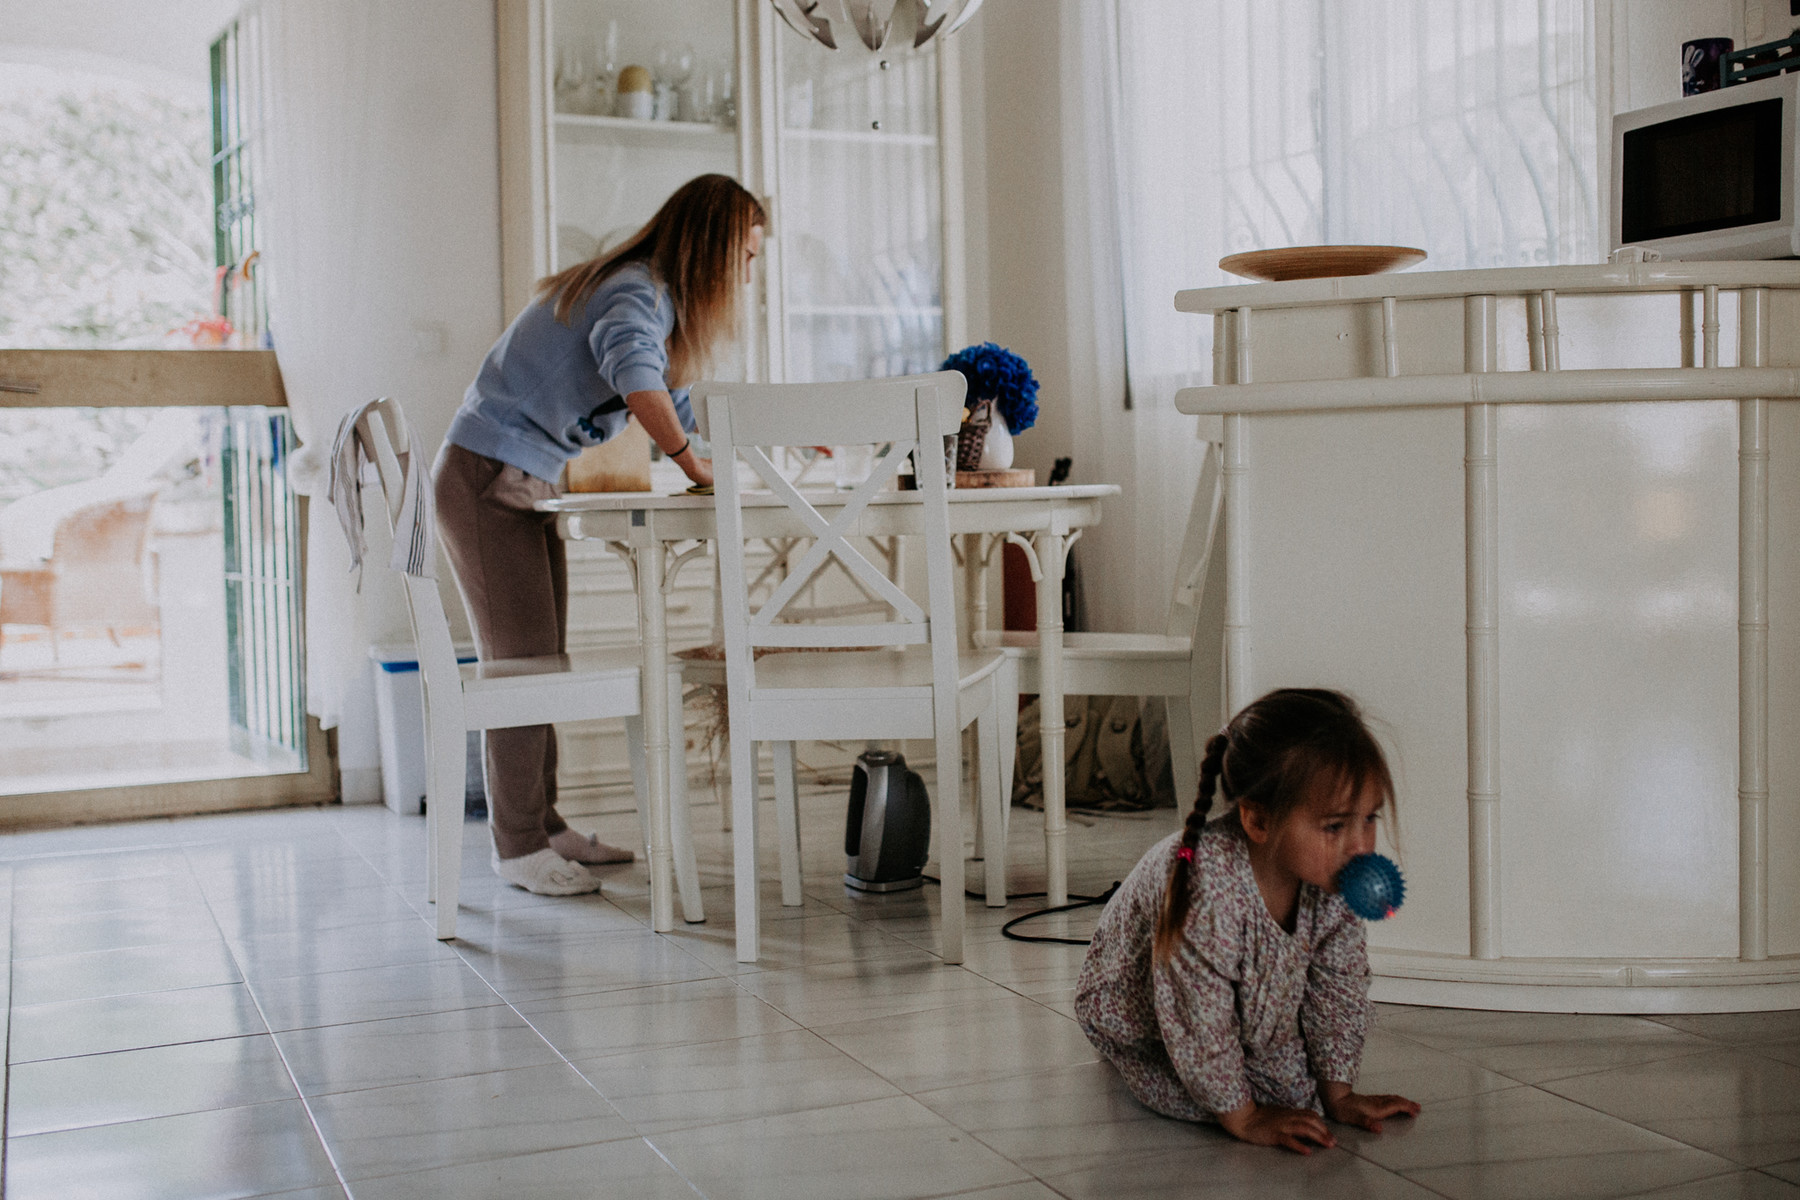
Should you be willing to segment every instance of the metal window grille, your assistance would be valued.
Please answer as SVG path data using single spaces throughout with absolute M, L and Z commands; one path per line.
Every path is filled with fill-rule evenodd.
M 225 577 L 230 711 L 241 754 L 278 747 L 299 755 L 303 770 L 305 751 L 304 661 L 300 619 L 301 545 L 297 509 L 286 473 L 293 438 L 285 411 L 246 406 L 227 409 L 219 451 L 224 499 Z
M 306 770 L 305 707 L 301 593 L 301 527 L 297 501 L 286 474 L 293 436 L 286 411 L 260 407 L 227 408 L 218 449 L 222 483 L 230 717 L 238 751 L 252 756 L 288 753 Z M 211 46 L 215 252 L 219 314 L 232 324 L 231 344 L 248 349 L 268 344 L 267 288 L 258 265 L 258 182 L 265 76 L 261 19 L 253 9 L 233 20 Z
M 266 346 L 268 329 L 266 288 L 259 259 L 257 197 L 264 108 L 264 52 L 261 17 L 253 10 L 234 19 L 211 45 L 212 107 L 212 165 L 214 196 L 214 232 L 218 314 L 231 323 L 233 345 L 250 348 Z

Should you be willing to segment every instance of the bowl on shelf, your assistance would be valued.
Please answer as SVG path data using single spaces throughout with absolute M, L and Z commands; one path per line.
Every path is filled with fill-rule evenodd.
M 1229 273 L 1264 282 L 1376 274 L 1410 267 L 1425 260 L 1427 255 L 1424 250 L 1408 247 L 1373 245 L 1320 245 L 1263 249 L 1230 255 L 1219 260 L 1218 267 Z

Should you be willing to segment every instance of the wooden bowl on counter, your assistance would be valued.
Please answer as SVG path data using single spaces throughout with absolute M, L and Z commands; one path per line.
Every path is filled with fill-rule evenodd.
M 1321 245 L 1264 249 L 1233 254 L 1219 260 L 1218 266 L 1226 272 L 1261 282 L 1268 282 L 1376 274 L 1410 267 L 1426 260 L 1426 252 L 1418 248 L 1374 245 Z

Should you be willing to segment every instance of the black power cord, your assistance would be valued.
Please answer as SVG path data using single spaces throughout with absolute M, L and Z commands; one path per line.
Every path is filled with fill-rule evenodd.
M 1121 885 L 1121 881 L 1115 881 L 1103 894 L 1091 897 L 1073 896 L 1068 904 L 1048 907 L 1021 915 L 1006 922 L 1002 927 L 1003 936 L 1010 939 L 1033 943 L 1080 945 L 1089 945 L 1092 940 L 1014 933 L 1014 927 L 1025 921 L 1054 914 L 1070 912 L 1084 907 L 1104 905 L 1117 891 Z
M 1007 921 L 1002 927 L 1002 935 L 1008 939 L 1031 943 L 1079 945 L 1084 946 L 1091 944 L 1091 939 L 1082 939 L 1014 933 L 1014 927 L 1026 921 L 1092 906 L 1103 906 L 1118 890 L 1123 881 L 1115 881 L 1099 896 L 1086 896 L 1072 895 L 1069 903 L 1028 912 Z M 1048 892 L 1014 894 L 1011 898 L 1022 899 L 1047 898 Z M 965 889 L 965 896 L 974 899 L 985 899 L 985 894 Z M 922 874 L 924 881 L 941 886 L 941 879 Z

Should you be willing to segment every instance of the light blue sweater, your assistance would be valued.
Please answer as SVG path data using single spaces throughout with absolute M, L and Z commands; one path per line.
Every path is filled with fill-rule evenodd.
M 586 448 L 608 440 L 624 427 L 629 416 L 623 397 L 633 392 L 667 389 L 665 344 L 676 319 L 666 288 L 656 281 L 646 265 L 635 262 L 622 267 L 595 290 L 584 309 L 566 326 L 553 317 L 553 300 L 534 301 L 514 321 L 489 352 L 449 428 L 447 440 L 470 451 L 516 467 L 546 481 L 556 482 L 565 463 Z M 678 416 L 686 429 L 696 428 L 686 388 L 671 392 Z

